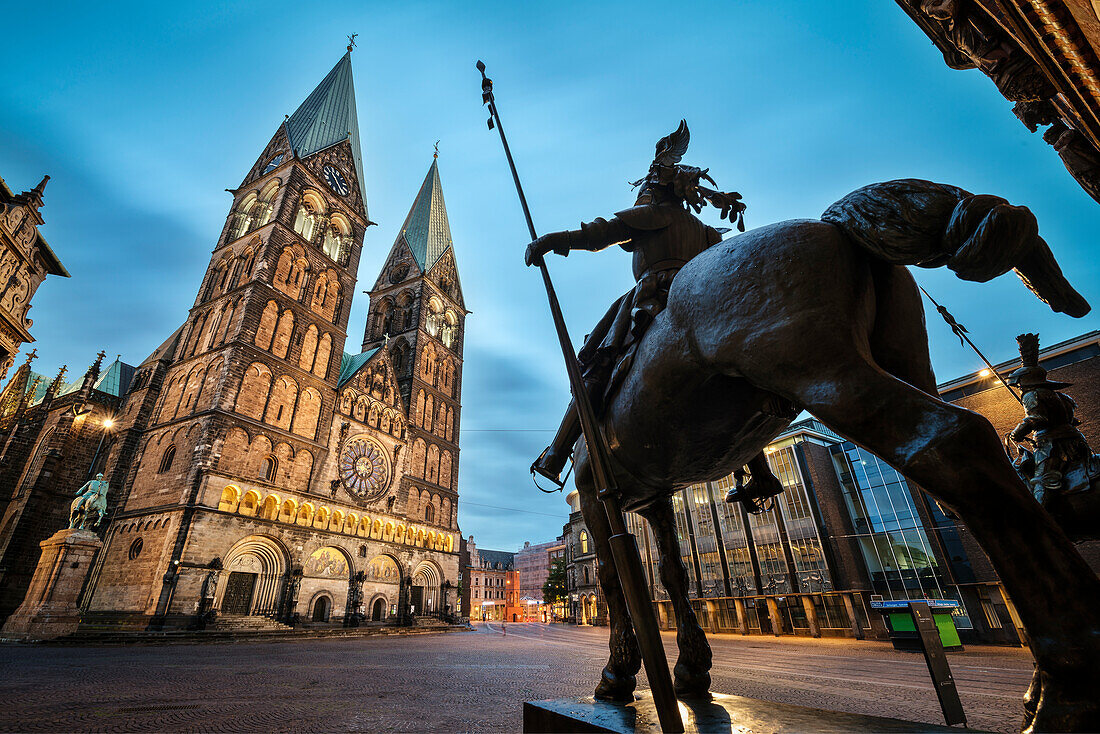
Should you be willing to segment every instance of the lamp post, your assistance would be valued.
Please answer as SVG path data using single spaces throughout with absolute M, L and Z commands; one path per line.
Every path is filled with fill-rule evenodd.
M 101 434 L 101 437 L 94 454 L 88 471 L 87 478 L 89 479 L 93 477 L 95 473 L 95 469 L 106 435 L 113 427 L 115 423 L 112 418 L 108 417 L 101 420 L 101 425 L 104 430 Z

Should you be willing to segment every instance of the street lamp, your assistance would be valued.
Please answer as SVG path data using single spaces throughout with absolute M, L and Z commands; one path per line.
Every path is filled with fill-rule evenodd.
M 104 440 L 107 434 L 115 425 L 113 418 L 107 417 L 101 421 L 101 425 L 104 429 L 88 470 L 88 479 L 94 476 L 96 464 L 103 445 Z

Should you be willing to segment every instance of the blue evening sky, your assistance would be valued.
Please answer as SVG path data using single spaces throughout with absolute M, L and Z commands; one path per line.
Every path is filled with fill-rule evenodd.
M 462 530 L 484 547 L 507 549 L 556 537 L 567 517 L 564 499 L 532 488 L 526 467 L 552 435 L 568 392 L 538 273 L 522 266 L 526 230 L 497 137 L 486 129 L 475 60 L 485 59 L 539 231 L 569 228 L 632 204 L 628 182 L 645 174 L 655 141 L 687 117 L 693 142 L 684 163 L 710 167 L 720 187 L 744 194 L 749 228 L 783 219 L 815 217 L 846 192 L 870 182 L 905 177 L 929 178 L 1028 205 L 1073 283 L 1095 304 L 1100 302 L 1100 265 L 1092 254 L 1100 208 L 1081 191 L 1049 147 L 1015 120 L 1007 103 L 983 74 L 948 70 L 936 49 L 894 3 L 872 0 L 846 2 L 400 3 L 291 3 L 272 0 L 261 3 L 22 3 L 4 10 L 8 35 L 0 51 L 0 174 L 19 192 L 49 173 L 43 233 L 74 277 L 46 281 L 32 307 L 39 371 L 52 375 L 62 362 L 81 372 L 101 348 L 136 365 L 186 318 L 231 200 L 223 190 L 237 186 L 274 131 L 339 59 L 348 33 L 360 33 L 353 61 L 370 213 L 380 226 L 369 231 L 360 268 L 360 290 L 371 286 L 431 160 L 432 143 L 440 138 L 440 167 L 469 316 L 465 357 L 460 481 Z M 1016 333 L 1037 330 L 1048 345 L 1098 327 L 1095 315 L 1078 321 L 1051 312 L 1009 275 L 986 285 L 960 282 L 947 271 L 921 271 L 917 279 L 946 304 L 995 362 L 1014 356 Z M 551 266 L 574 338 L 582 336 L 631 282 L 628 256 L 618 250 L 551 260 Z M 934 365 L 941 381 L 981 368 L 931 311 L 928 317 Z M 349 326 L 349 348 L 359 345 L 368 301 L 358 294 Z

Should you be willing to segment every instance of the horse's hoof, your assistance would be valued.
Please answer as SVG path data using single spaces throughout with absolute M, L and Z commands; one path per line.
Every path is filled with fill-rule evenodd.
M 632 702 L 634 698 L 633 694 L 636 687 L 636 675 L 616 675 L 610 672 L 605 668 L 602 674 L 601 681 L 596 687 L 594 695 L 597 700 L 626 703 Z
M 1093 732 L 1100 731 L 1100 706 L 1090 686 L 1074 686 L 1074 690 L 1080 690 L 1081 696 L 1069 695 L 1058 685 L 1036 671 L 1036 675 L 1025 697 L 1024 704 L 1025 712 L 1023 734 L 1037 734 L 1049 732 Z
M 674 669 L 674 690 L 679 697 L 708 697 L 711 681 L 711 677 L 708 671 L 692 672 L 685 665 L 677 664 Z

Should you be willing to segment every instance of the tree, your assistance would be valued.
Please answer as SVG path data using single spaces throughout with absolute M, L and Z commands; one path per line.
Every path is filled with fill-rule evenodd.
M 544 602 L 551 605 L 565 601 L 567 595 L 566 572 L 566 565 L 564 559 L 557 559 L 552 564 L 546 581 L 543 586 L 543 590 Z

